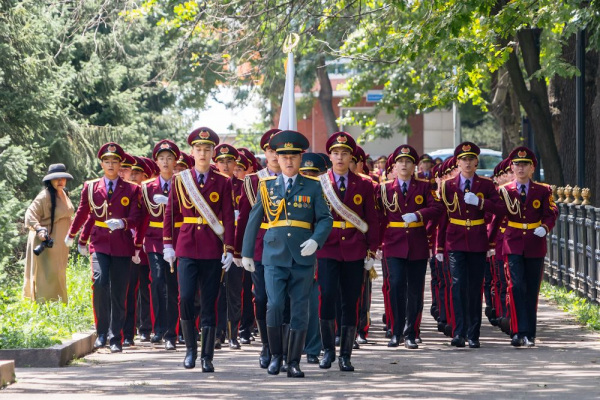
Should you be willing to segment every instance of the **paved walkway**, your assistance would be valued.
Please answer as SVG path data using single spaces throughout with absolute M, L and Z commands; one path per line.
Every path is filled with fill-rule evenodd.
M 533 349 L 515 349 L 510 346 L 508 337 L 484 321 L 480 349 L 457 349 L 449 346 L 449 339 L 437 332 L 433 319 L 428 314 L 423 317 L 422 344 L 418 350 L 409 351 L 401 347 L 394 349 L 387 348 L 381 321 L 383 307 L 380 278 L 374 282 L 372 315 L 373 323 L 369 343 L 354 351 L 352 360 L 357 370 L 353 373 L 341 373 L 335 366 L 329 370 L 320 370 L 317 365 L 308 365 L 303 358 L 302 368 L 306 374 L 306 379 L 291 379 L 282 374 L 272 377 L 258 367 L 259 342 L 235 351 L 227 348 L 216 351 L 214 362 L 216 370 L 215 374 L 203 374 L 199 369 L 184 370 L 182 365 L 184 349 L 167 353 L 159 346 L 143 344 L 114 356 L 105 349 L 96 352 L 66 368 L 56 369 L 21 368 L 17 370 L 17 382 L 0 392 L 0 399 L 85 399 L 94 397 L 163 398 L 325 398 L 357 397 L 382 398 L 413 397 L 440 398 L 600 398 L 600 335 L 591 333 L 577 326 L 570 317 L 545 301 L 540 302 L 537 347 Z M 424 310 L 430 309 L 428 299 Z

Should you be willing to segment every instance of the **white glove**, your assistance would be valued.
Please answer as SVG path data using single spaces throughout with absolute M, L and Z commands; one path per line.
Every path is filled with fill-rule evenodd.
M 464 199 L 465 203 L 476 206 L 478 206 L 480 200 L 478 196 L 471 192 L 469 192 L 464 195 Z
M 383 256 L 383 254 L 382 250 L 378 249 L 376 252 L 376 254 L 375 258 L 378 260 L 382 260 Z
M 495 249 L 490 249 L 492 250 L 488 250 L 487 253 L 487 257 L 489 258 L 495 256 Z
M 545 228 L 540 226 L 535 229 L 533 233 L 537 236 L 541 238 L 545 237 L 547 233 Z
M 233 261 L 233 254 L 229 252 L 223 254 L 221 261 L 223 265 L 222 269 L 226 271 L 226 272 L 229 271 L 230 268 Z
M 66 236 L 64 241 L 66 246 L 70 248 L 70 246 L 71 248 L 74 242 L 74 239 L 69 237 L 70 236 Z
M 124 228 L 124 224 L 122 220 L 120 219 L 109 219 L 111 220 L 107 220 L 106 223 L 108 227 L 111 231 L 113 231 L 117 229 L 122 229 Z
M 242 266 L 242 259 L 240 258 L 233 258 L 233 262 L 236 266 L 241 268 Z
M 371 258 L 366 258 L 364 267 L 366 271 L 369 271 L 374 268 L 375 259 Z
M 155 194 L 153 197 L 154 202 L 158 204 L 165 204 L 165 206 L 168 202 L 168 197 L 161 194 Z
M 255 264 L 252 258 L 244 257 L 242 259 L 242 264 L 245 270 L 249 271 L 250 272 L 255 272 Z
M 164 248 L 163 251 L 163 260 L 170 264 L 175 262 L 176 258 L 175 252 L 173 248 Z
M 402 215 L 403 222 L 409 223 L 416 222 L 418 219 L 416 214 L 414 213 L 409 213 Z
M 89 256 L 90 255 L 88 247 L 85 245 L 78 244 L 78 250 L 79 254 L 85 257 Z
M 439 262 L 443 262 L 444 260 L 444 255 L 443 253 L 439 253 L 435 256 L 436 258 Z
M 140 250 L 136 250 L 135 253 L 134 257 L 132 257 L 132 259 L 133 263 L 138 264 L 142 263 L 141 262 L 141 260 L 139 256 L 140 252 Z
M 318 245 L 316 241 L 312 239 L 308 239 L 308 240 L 301 244 L 300 247 L 302 248 L 301 253 L 302 257 L 310 256 L 315 253 L 318 247 Z

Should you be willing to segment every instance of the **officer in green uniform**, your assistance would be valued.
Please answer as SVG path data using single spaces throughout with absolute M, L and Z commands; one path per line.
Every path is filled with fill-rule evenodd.
M 308 139 L 298 132 L 287 130 L 274 135 L 269 143 L 269 147 L 277 152 L 282 174 L 277 177 L 267 177 L 260 180 L 256 204 L 252 208 L 244 236 L 242 251 L 242 261 L 244 268 L 252 272 L 254 268 L 254 255 L 255 239 L 265 215 L 268 227 L 264 237 L 264 247 L 262 261 L 264 265 L 267 297 L 267 326 L 268 338 L 272 359 L 267 372 L 273 375 L 279 374 L 282 361 L 283 348 L 281 328 L 286 295 L 289 294 L 291 305 L 291 326 L 287 359 L 287 377 L 305 377 L 299 366 L 308 326 L 308 306 L 310 294 L 314 281 L 315 251 L 324 244 L 332 228 L 333 220 L 326 202 L 318 179 L 300 175 L 301 155 L 309 146 Z

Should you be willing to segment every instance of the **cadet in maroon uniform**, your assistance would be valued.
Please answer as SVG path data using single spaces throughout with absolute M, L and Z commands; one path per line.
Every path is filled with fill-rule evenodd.
M 508 158 L 512 160 L 512 169 L 515 175 L 515 180 L 501 187 L 500 194 L 506 208 L 507 224 L 503 239 L 503 252 L 508 264 L 509 278 L 508 294 L 510 298 L 511 316 L 512 345 L 517 347 L 524 345 L 530 347 L 535 345 L 538 297 L 543 273 L 543 264 L 547 249 L 546 236 L 554 226 L 559 211 L 553 200 L 551 188 L 547 185 L 534 182 L 530 179 L 537 165 L 537 159 L 533 152 L 525 147 L 519 147 L 512 151 Z
M 244 234 L 248 220 L 250 211 L 256 202 L 258 191 L 258 184 L 260 179 L 281 174 L 281 169 L 279 165 L 276 151 L 269 147 L 269 140 L 282 130 L 272 129 L 263 134 L 260 144 L 265 153 L 267 161 L 267 167 L 253 174 L 247 175 L 244 179 L 243 189 L 241 193 L 239 207 L 240 212 L 238 217 L 236 231 L 236 252 L 241 254 Z M 267 226 L 266 216 L 256 238 L 254 255 L 255 271 L 251 272 L 254 285 L 254 300 L 256 320 L 262 345 L 262 349 L 259 356 L 259 367 L 266 369 L 271 361 L 271 356 L 268 341 L 266 321 L 267 299 L 264 277 L 264 267 L 262 263 L 263 241 Z M 284 317 L 285 326 L 284 343 L 283 350 L 287 352 L 287 334 L 289 330 L 289 309 Z
M 131 230 L 139 224 L 141 218 L 140 199 L 140 189 L 134 184 L 125 182 L 119 177 L 118 173 L 125 155 L 123 150 L 118 144 L 111 142 L 102 146 L 97 154 L 105 175 L 101 178 L 86 182 L 82 190 L 80 204 L 65 241 L 70 248 L 74 238 L 89 216 L 94 220 L 90 240 L 90 251 L 92 260 L 93 282 L 93 304 L 96 328 L 98 337 L 95 343 L 96 348 L 105 346 L 108 337 L 111 352 L 122 352 L 122 331 L 125 318 L 125 307 L 131 259 L 134 254 L 133 236 Z
M 414 178 L 414 171 L 418 158 L 416 150 L 408 145 L 401 145 L 392 153 L 395 166 L 396 179 L 382 183 L 378 194 L 380 204 L 385 216 L 383 223 L 385 230 L 383 237 L 389 280 L 389 295 L 391 307 L 392 335 L 388 347 L 398 347 L 401 337 L 405 337 L 405 347 L 409 349 L 418 349 L 417 339 L 423 305 L 425 278 L 429 253 L 426 225 L 429 221 L 436 221 L 443 212 L 443 207 L 431 186 L 430 182 Z
M 166 139 L 158 142 L 153 149 L 153 158 L 161 171 L 158 177 L 144 181 L 141 186 L 142 188 L 143 222 L 136 238 L 136 246 L 142 246 L 148 255 L 151 280 L 150 289 L 154 319 L 153 324 L 154 337 L 153 342 L 165 341 L 165 350 L 176 350 L 177 323 L 179 318 L 177 273 L 175 262 L 172 268 L 163 258 L 163 219 L 172 217 L 164 213 L 169 194 L 172 189 L 172 180 L 175 165 L 180 156 L 180 151 L 175 143 Z
M 213 361 L 216 326 L 216 307 L 222 271 L 229 268 L 233 260 L 233 246 L 235 227 L 231 182 L 228 177 L 210 168 L 210 160 L 219 141 L 218 135 L 209 128 L 201 127 L 192 131 L 188 137 L 195 163 L 194 169 L 182 171 L 174 177 L 173 184 L 174 188 L 169 193 L 169 200 L 164 214 L 173 217 L 164 219 L 163 238 L 163 259 L 168 263 L 173 263 L 179 257 L 178 270 L 181 324 L 187 350 L 184 362 L 184 368 L 194 368 L 197 356 L 197 343 L 195 339 L 194 311 L 194 301 L 199 283 L 202 308 L 201 317 L 202 336 L 201 351 L 202 372 L 214 372 Z M 174 225 L 181 217 L 183 223 L 173 249 L 173 241 Z
M 341 318 L 339 367 L 341 371 L 354 371 L 350 360 L 358 322 L 357 318 L 364 277 L 364 269 L 370 270 L 373 266 L 379 242 L 378 235 L 378 220 L 375 206 L 373 185 L 370 179 L 366 179 L 350 171 L 349 166 L 357 144 L 347 132 L 338 132 L 331 136 L 326 144 L 326 150 L 329 155 L 333 165 L 331 170 L 321 177 L 322 188 L 334 216 L 333 228 L 322 249 L 317 252 L 318 266 L 318 279 L 320 294 L 320 304 L 321 334 L 324 351 L 324 356 L 319 364 L 320 368 L 330 368 L 335 358 L 335 310 L 333 306 L 337 293 L 341 291 Z
M 484 218 L 486 212 L 500 215 L 504 214 L 504 208 L 491 179 L 479 176 L 475 173 L 478 163 L 479 147 L 472 142 L 463 142 L 455 150 L 454 155 L 460 172 L 455 178 L 443 182 L 440 193 L 447 210 L 448 224 L 438 231 L 438 243 L 445 243 L 445 249 L 447 253 L 452 277 L 452 300 L 454 316 L 454 327 L 451 345 L 458 347 L 465 347 L 465 338 L 468 338 L 470 348 L 480 348 L 479 340 L 482 314 L 482 288 L 485 270 L 486 255 L 489 247 L 486 224 Z M 436 257 L 443 259 L 443 253 L 438 253 Z
M 436 182 L 434 178 L 432 169 L 433 165 L 433 161 L 431 157 L 427 154 L 420 155 L 418 166 L 418 171 L 416 175 L 417 178 L 427 180 L 432 184 Z

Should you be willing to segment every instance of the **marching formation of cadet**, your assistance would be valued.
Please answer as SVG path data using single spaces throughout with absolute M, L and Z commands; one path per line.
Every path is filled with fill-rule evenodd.
M 152 159 L 129 155 L 116 143 L 107 143 L 97 151 L 104 176 L 84 183 L 81 201 L 65 241 L 70 247 L 79 231 L 78 251 L 91 259 L 94 316 L 97 334 L 96 347 L 110 346 L 111 353 L 133 345 L 136 330 L 140 341 L 163 343 L 168 352 L 185 343 L 184 368 L 195 368 L 199 341 L 202 372 L 214 372 L 213 353 L 227 337 L 230 350 L 252 343 L 256 326 L 261 346 L 258 365 L 273 376 L 285 371 L 288 377 L 303 377 L 301 357 L 328 370 L 337 359 L 340 371 L 353 371 L 352 350 L 367 342 L 370 324 L 371 281 L 377 276 L 374 263 L 381 260 L 383 276 L 384 322 L 389 347 L 419 348 L 427 267 L 431 268 L 431 313 L 440 332 L 451 338 L 451 346 L 479 348 L 482 314 L 509 336 L 512 347 L 535 346 L 537 307 L 547 236 L 559 215 L 549 186 L 531 180 L 538 162 L 534 153 L 526 147 L 515 148 L 494 170 L 492 178 L 477 175 L 479 146 L 467 141 L 456 147 L 454 155 L 436 166 L 427 154 L 419 155 L 411 145 L 402 144 L 380 162 L 376 177 L 365 166 L 367 155 L 348 132 L 333 133 L 325 145 L 326 154 L 308 153 L 309 140 L 298 131 L 273 129 L 264 133 L 259 144 L 267 161 L 264 168 L 250 150 L 219 143 L 219 136 L 208 127 L 200 127 L 188 134 L 189 156 L 170 140 L 161 140 L 153 146 Z

